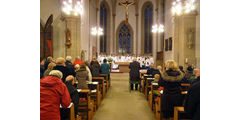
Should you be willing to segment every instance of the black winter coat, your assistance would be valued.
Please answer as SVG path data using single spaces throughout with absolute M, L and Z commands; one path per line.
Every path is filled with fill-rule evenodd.
M 45 70 L 44 71 L 47 69 L 50 62 L 49 61 L 45 61 L 44 66 Z
M 130 80 L 133 81 L 139 81 L 140 79 L 140 74 L 139 70 L 142 69 L 140 67 L 140 63 L 136 61 L 135 61 L 129 64 L 131 65 L 129 65 L 130 71 Z
M 187 93 L 184 106 L 184 109 L 190 118 L 192 118 L 192 120 L 200 120 L 200 77 L 198 77 L 195 82 L 191 85 L 188 91 L 188 95 Z
M 73 87 L 73 85 L 69 82 L 65 82 L 66 86 L 68 89 L 69 93 L 71 97 L 72 102 L 74 103 L 74 107 L 75 117 L 77 116 L 78 111 L 79 97 L 77 89 Z
M 147 69 L 147 74 L 151 74 L 152 76 L 153 79 L 155 75 L 158 74 L 161 76 L 159 70 L 152 68 L 148 70 Z
M 161 108 L 163 113 L 163 117 L 166 118 L 173 117 L 174 110 L 174 106 L 182 106 L 183 104 L 183 95 L 181 93 L 181 86 L 180 82 L 184 76 L 184 75 L 185 74 L 180 71 L 166 70 L 168 71 L 164 71 L 161 75 L 163 80 L 159 80 L 159 85 L 163 87 L 164 87 L 163 94 L 161 97 L 162 102 L 161 103 Z
M 42 78 L 44 73 L 45 69 L 43 65 L 40 65 L 40 80 Z
M 69 74 L 69 72 L 68 68 L 62 65 L 56 65 L 53 69 L 53 70 L 57 70 L 61 71 L 63 75 L 62 80 L 64 83 L 66 78 Z
M 90 68 L 92 75 L 92 77 L 99 77 L 100 75 L 100 65 L 96 60 L 95 62 L 91 62 Z
M 66 61 L 65 63 L 67 68 L 68 68 L 69 72 L 69 75 L 73 75 L 75 78 L 76 75 L 74 66 L 70 61 Z

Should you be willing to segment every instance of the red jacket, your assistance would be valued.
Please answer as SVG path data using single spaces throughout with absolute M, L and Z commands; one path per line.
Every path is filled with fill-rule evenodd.
M 80 67 L 83 62 L 82 60 L 75 60 L 74 62 L 74 66 L 77 64 L 79 64 Z
M 70 104 L 71 103 L 71 99 L 67 88 L 63 82 L 62 81 L 62 80 L 57 77 L 53 76 L 46 76 L 40 80 L 40 119 L 43 120 L 60 120 L 60 103 L 63 108 L 67 108 Z

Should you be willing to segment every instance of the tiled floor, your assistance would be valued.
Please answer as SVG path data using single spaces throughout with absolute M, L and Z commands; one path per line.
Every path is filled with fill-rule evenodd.
M 129 74 L 127 73 L 112 73 L 111 76 L 112 81 L 111 85 L 112 85 L 110 89 L 102 102 L 98 110 L 94 116 L 93 120 L 154 120 L 154 115 L 151 110 L 143 94 L 138 91 L 129 92 L 129 83 L 128 78 Z

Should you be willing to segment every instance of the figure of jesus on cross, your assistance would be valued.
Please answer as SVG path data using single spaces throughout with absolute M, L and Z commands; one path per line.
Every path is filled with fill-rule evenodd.
M 128 24 L 128 7 L 132 5 L 135 5 L 135 2 L 128 2 L 128 0 L 124 1 L 126 2 L 119 2 L 120 7 L 121 6 L 124 6 L 125 7 L 125 11 L 126 19 L 125 23 Z

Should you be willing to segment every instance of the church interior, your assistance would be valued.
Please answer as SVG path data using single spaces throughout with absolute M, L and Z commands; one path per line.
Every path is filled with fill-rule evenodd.
M 40 0 L 40 57 L 41 61 L 40 88 L 40 120 L 46 120 L 60 119 L 63 120 L 184 120 L 200 120 L 200 0 Z M 51 96 L 60 96 L 55 99 Z M 57 104 L 57 111 L 52 108 L 56 108 L 55 104 Z M 53 82 L 48 82 L 51 80 L 56 80 Z M 59 83 L 53 83 L 59 80 Z M 55 90 L 59 92 L 51 92 Z M 62 95 L 55 95 L 57 93 Z

